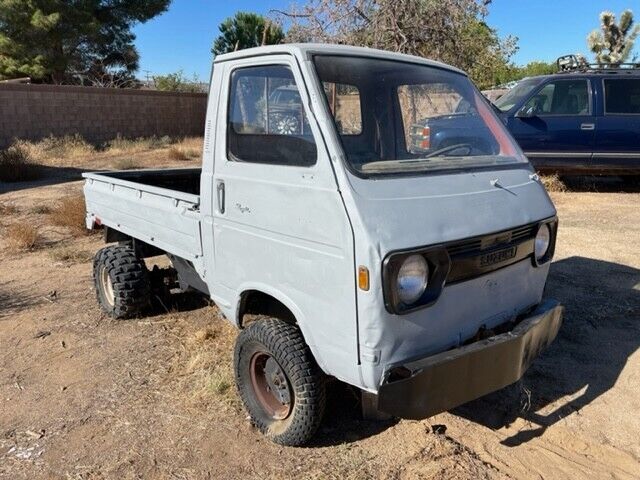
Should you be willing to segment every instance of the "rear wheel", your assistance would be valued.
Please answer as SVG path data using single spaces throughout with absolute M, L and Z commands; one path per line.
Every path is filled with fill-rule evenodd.
M 282 445 L 298 446 L 308 442 L 315 433 L 321 422 L 325 405 L 325 391 L 324 376 L 317 365 L 298 328 L 281 320 L 269 318 L 256 321 L 240 333 L 236 342 L 234 361 L 236 384 L 241 397 L 254 425 L 271 440 Z
M 130 318 L 138 315 L 149 305 L 151 293 L 149 273 L 143 260 L 138 257 L 132 247 L 125 245 L 112 245 L 99 250 L 94 258 L 93 271 L 93 278 L 98 302 L 102 310 L 113 318 L 119 319 Z

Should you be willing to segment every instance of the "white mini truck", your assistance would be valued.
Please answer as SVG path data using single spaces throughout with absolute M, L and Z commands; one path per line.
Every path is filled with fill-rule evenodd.
M 141 315 L 149 304 L 157 270 L 149 271 L 143 259 L 166 254 L 173 265 L 162 274 L 183 289 L 195 289 L 210 297 L 239 331 L 234 360 L 236 386 L 254 424 L 274 442 L 300 446 L 314 435 L 323 417 L 326 377 L 334 377 L 361 390 L 368 404 L 391 416 L 416 419 L 426 418 L 516 382 L 543 348 L 553 341 L 561 324 L 562 306 L 542 298 L 558 231 L 556 211 L 533 169 L 488 104 L 462 70 L 416 57 L 356 47 L 308 44 L 261 47 L 215 57 L 206 120 L 202 168 L 86 173 L 87 228 L 104 228 L 107 245 L 94 258 L 94 279 L 101 308 L 115 319 Z M 446 131 L 430 132 L 429 117 L 450 117 Z

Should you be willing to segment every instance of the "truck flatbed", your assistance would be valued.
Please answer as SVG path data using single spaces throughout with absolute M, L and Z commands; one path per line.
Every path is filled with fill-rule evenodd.
M 111 172 L 82 174 L 86 180 L 85 193 L 88 214 L 87 223 L 104 225 L 163 250 L 195 263 L 203 256 L 200 235 L 200 198 L 199 194 L 201 169 L 197 168 L 183 169 L 117 171 Z

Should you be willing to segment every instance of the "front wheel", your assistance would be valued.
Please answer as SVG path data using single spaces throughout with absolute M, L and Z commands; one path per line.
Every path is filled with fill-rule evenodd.
M 325 405 L 325 390 L 324 377 L 297 327 L 277 319 L 268 318 L 254 322 L 237 337 L 234 358 L 235 377 L 238 391 L 254 425 L 271 440 L 279 444 L 290 446 L 299 446 L 309 441 L 317 430 L 321 422 Z

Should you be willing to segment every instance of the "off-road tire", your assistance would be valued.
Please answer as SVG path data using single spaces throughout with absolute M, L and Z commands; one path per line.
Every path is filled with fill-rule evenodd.
M 262 318 L 254 322 L 239 334 L 235 344 L 234 358 L 235 380 L 240 395 L 253 424 L 266 436 L 275 443 L 288 446 L 299 446 L 308 442 L 316 432 L 322 420 L 325 407 L 325 379 L 324 374 L 317 365 L 300 331 L 296 326 L 274 318 Z M 278 420 L 271 417 L 261 404 L 254 389 L 251 377 L 251 360 L 254 355 L 261 352 L 268 353 L 278 364 L 286 376 L 289 383 L 292 403 L 290 412 L 286 418 Z
M 94 257 L 93 268 L 93 276 L 97 299 L 102 310 L 111 317 L 117 319 L 131 318 L 139 315 L 150 305 L 151 289 L 149 273 L 143 260 L 136 255 L 134 249 L 127 245 L 112 245 L 99 250 Z M 106 290 L 102 275 L 106 275 L 111 283 L 112 294 Z

